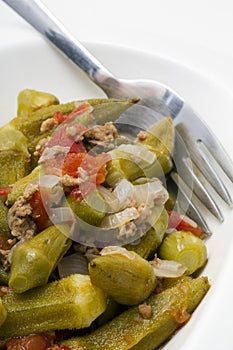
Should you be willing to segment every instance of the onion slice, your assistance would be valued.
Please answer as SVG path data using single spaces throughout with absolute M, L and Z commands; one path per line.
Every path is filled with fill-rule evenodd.
M 58 264 L 58 270 L 60 278 L 64 278 L 69 276 L 73 274 L 88 274 L 88 262 L 84 255 L 78 253 L 74 253 L 63 258 Z
M 112 229 L 120 227 L 128 223 L 133 220 L 137 219 L 140 215 L 140 214 L 136 208 L 132 207 L 128 208 L 127 208 L 122 211 L 118 212 L 114 214 L 111 214 L 107 216 L 106 215 L 102 221 L 101 226 L 101 227 L 107 229 Z
M 120 246 L 106 246 L 108 247 L 104 247 L 100 252 L 101 257 L 102 256 L 111 255 L 122 255 L 130 259 L 131 260 L 135 259 L 135 254 L 133 254 L 125 248 Z
M 152 164 L 156 161 L 156 157 L 155 153 L 152 152 L 147 149 L 141 145 L 129 144 L 122 144 L 115 150 L 129 155 L 133 161 L 134 159 L 136 163 L 139 166 L 148 166 Z
M 153 178 L 148 182 L 144 184 L 134 186 L 134 198 L 138 207 L 142 204 L 146 204 L 147 205 L 151 208 L 155 206 L 156 205 L 163 205 L 168 200 L 169 196 L 167 191 L 164 187 L 162 182 L 157 178 Z
M 162 260 L 158 258 L 156 258 L 152 261 L 150 261 L 150 263 L 152 266 L 156 277 L 164 278 L 162 277 L 169 278 L 176 278 L 180 277 L 184 274 L 187 269 L 186 267 L 179 263 L 175 261 L 169 260 Z

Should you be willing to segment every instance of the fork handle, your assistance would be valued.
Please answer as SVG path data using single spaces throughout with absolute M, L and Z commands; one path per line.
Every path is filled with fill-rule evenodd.
M 112 84 L 112 82 L 117 80 L 81 43 L 77 40 L 49 10 L 44 6 L 40 0 L 2 0 L 7 4 L 16 12 L 51 42 L 86 73 L 91 79 L 95 83 L 104 90 L 106 85 Z

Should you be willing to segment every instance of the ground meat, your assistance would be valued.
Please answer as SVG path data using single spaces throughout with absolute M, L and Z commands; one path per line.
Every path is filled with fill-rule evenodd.
M 112 122 L 109 122 L 105 124 L 100 126 L 96 126 L 92 128 L 85 132 L 84 136 L 87 141 L 93 146 L 101 146 L 105 148 L 112 149 L 115 145 L 115 141 L 118 137 L 119 136 L 117 130 L 113 124 Z
M 151 306 L 146 304 L 145 302 L 144 304 L 140 304 L 138 307 L 139 314 L 145 319 L 151 319 L 152 315 L 152 308 Z
M 61 181 L 62 185 L 66 186 L 67 187 L 71 187 L 78 186 L 80 184 L 80 180 L 79 178 L 75 178 L 67 174 L 66 174 L 62 176 Z
M 32 206 L 28 203 L 28 199 L 30 199 L 34 192 L 36 192 L 38 188 L 38 183 L 30 183 L 25 190 L 22 196 L 20 196 L 9 210 L 8 215 L 8 222 L 12 235 L 18 239 L 14 241 L 14 244 L 18 241 L 25 241 L 32 238 L 36 232 L 36 226 L 31 216 L 32 212 Z M 9 251 L 5 253 L 4 260 L 4 265 L 6 268 L 9 267 L 9 255 L 12 249 L 14 249 L 14 245 L 13 246 Z
M 46 146 L 46 145 L 51 138 L 50 136 L 45 138 L 44 138 L 40 140 L 36 146 L 36 149 L 34 153 L 34 156 L 40 157 L 42 154 Z
M 41 133 L 43 133 L 50 130 L 56 125 L 59 123 L 53 118 L 49 118 L 42 122 L 40 129 Z
M 140 131 L 138 135 L 137 136 L 137 141 L 143 141 L 147 138 L 147 134 L 148 135 L 146 131 Z

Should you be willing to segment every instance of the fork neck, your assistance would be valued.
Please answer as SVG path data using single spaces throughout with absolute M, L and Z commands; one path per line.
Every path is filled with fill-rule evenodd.
M 105 91 L 108 85 L 112 85 L 113 81 L 117 82 L 117 80 L 82 44 L 78 41 L 48 9 L 40 0 L 2 0 L 7 4 L 44 36 L 87 74 L 91 79 L 94 82 Z

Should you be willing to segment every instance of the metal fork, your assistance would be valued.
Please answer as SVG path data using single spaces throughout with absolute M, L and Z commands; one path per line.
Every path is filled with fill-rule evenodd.
M 232 199 L 216 168 L 215 163 L 219 165 L 233 183 L 233 163 L 220 143 L 208 127 L 193 110 L 178 94 L 168 87 L 156 81 L 144 80 L 132 80 L 118 79 L 111 73 L 78 41 L 64 27 L 48 10 L 39 0 L 3 0 L 36 29 L 42 34 L 84 71 L 92 81 L 104 91 L 109 98 L 141 97 L 141 111 L 134 110 L 121 118 L 119 122 L 146 129 L 158 118 L 169 115 L 173 118 L 176 129 L 176 135 L 174 161 L 175 169 L 170 176 L 179 188 L 177 202 L 181 209 L 201 225 L 207 233 L 211 232 L 199 209 L 199 205 L 195 201 L 195 195 L 215 217 L 222 222 L 224 218 L 209 188 L 209 184 L 229 206 L 233 205 Z M 143 118 L 136 118 L 141 115 L 143 111 Z

